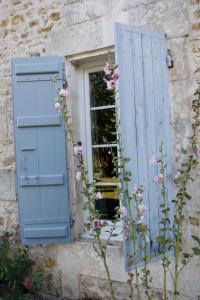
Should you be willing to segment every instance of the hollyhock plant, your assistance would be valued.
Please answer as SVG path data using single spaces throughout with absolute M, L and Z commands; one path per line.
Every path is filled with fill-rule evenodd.
M 119 208 L 118 213 L 119 213 L 121 218 L 123 219 L 127 217 L 128 216 L 128 212 L 126 208 L 127 207 L 121 206 L 123 207 Z
M 59 92 L 59 96 L 61 97 L 68 98 L 69 94 L 68 90 L 66 89 L 61 89 Z
M 114 72 L 112 75 L 112 79 L 116 81 L 117 80 L 119 79 L 119 73 L 118 72 Z
M 177 171 L 174 176 L 174 179 L 178 179 L 180 177 L 181 173 L 180 171 Z
M 136 193 L 140 192 L 139 191 L 139 186 L 135 184 L 134 184 L 133 188 L 133 192 Z
M 62 111 L 62 107 L 60 103 L 58 102 L 56 102 L 54 106 L 57 111 L 60 112 Z
M 154 164 L 158 163 L 158 159 L 154 153 L 150 159 L 150 164 Z
M 116 87 L 116 82 L 113 78 L 113 80 L 106 80 L 107 88 L 107 90 L 114 90 Z
M 192 159 L 195 160 L 199 157 L 200 157 L 200 145 L 198 145 L 196 149 L 196 153 L 195 151 L 192 155 Z
M 104 67 L 104 71 L 105 75 L 110 75 L 112 71 L 112 70 L 108 62 L 107 62 L 105 66 Z
M 23 281 L 23 285 L 25 289 L 29 289 L 29 288 L 31 284 L 31 278 L 29 277 L 25 277 Z
M 97 219 L 93 219 L 91 223 L 92 229 L 96 230 L 100 229 L 102 225 L 100 220 L 96 218 Z
M 143 204 L 139 204 L 138 207 L 139 212 L 142 216 L 146 211 L 147 209 L 145 205 Z
M 76 175 L 75 178 L 76 176 L 76 181 L 79 182 L 80 182 L 81 178 L 81 172 L 79 171 L 77 171 Z
M 77 145 L 74 147 L 74 151 L 75 155 L 83 155 L 83 147 L 81 145 Z
M 119 80 L 119 73 L 114 70 L 119 66 L 117 64 L 113 65 L 108 62 L 107 62 L 104 68 L 105 78 L 104 76 L 104 81 L 105 81 L 107 86 L 107 90 L 111 90 L 109 91 L 115 90 L 117 83 L 118 78 Z
M 103 199 L 103 197 L 101 193 L 102 192 L 97 192 L 96 197 L 96 199 L 100 199 L 99 200 Z
M 165 176 L 161 173 L 160 173 L 154 177 L 154 182 L 157 183 L 161 183 L 164 179 L 165 181 Z

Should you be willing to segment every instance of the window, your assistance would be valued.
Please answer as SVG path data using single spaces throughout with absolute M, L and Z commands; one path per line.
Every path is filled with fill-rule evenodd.
M 113 157 L 117 155 L 116 133 L 115 124 L 115 109 L 114 92 L 106 90 L 106 85 L 103 79 L 104 75 L 103 69 L 103 65 L 101 66 L 88 68 L 83 70 L 84 83 L 85 109 L 86 115 L 85 124 L 87 129 L 86 133 L 87 147 L 87 152 L 88 168 L 90 180 L 94 180 L 100 197 L 96 201 L 96 207 L 99 211 L 102 219 L 111 220 L 115 218 L 116 208 L 119 207 L 119 201 L 117 191 L 117 185 L 118 187 L 117 179 L 113 162 Z

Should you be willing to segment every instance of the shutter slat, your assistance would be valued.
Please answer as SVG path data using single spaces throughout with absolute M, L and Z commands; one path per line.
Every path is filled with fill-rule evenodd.
M 61 120 L 59 115 L 53 116 L 41 116 L 23 117 L 18 117 L 17 120 L 17 127 L 28 127 L 45 126 L 50 126 L 61 125 Z
M 38 175 L 34 176 L 20 176 L 20 185 L 23 186 L 37 186 L 54 185 L 61 185 L 65 182 L 64 181 L 63 175 Z
M 35 63 L 31 64 L 16 64 L 15 67 L 15 74 L 18 75 L 25 75 L 32 74 L 30 75 L 37 74 L 44 74 L 59 73 L 59 63 L 42 63 L 38 64 Z

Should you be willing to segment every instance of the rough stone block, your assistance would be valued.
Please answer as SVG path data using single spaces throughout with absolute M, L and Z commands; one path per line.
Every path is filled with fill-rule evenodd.
M 2 217 L 0 217 L 0 226 L 3 226 L 4 224 L 4 218 Z
M 152 29 L 166 33 L 169 37 L 176 36 L 180 36 L 186 34 L 188 34 L 190 30 L 190 26 L 188 16 L 188 12 L 187 1 L 183 0 L 175 0 L 177 1 L 169 0 L 164 0 L 162 1 L 151 1 L 145 5 L 136 6 L 135 8 L 130 9 L 130 24 L 140 25 L 145 26 Z M 132 18 L 132 12 L 137 9 L 137 18 L 135 18 L 134 12 Z M 177 20 L 177 15 L 178 17 L 178 23 Z
M 190 0 L 190 2 L 192 5 L 199 4 L 200 4 L 200 0 Z
M 66 26 L 81 23 L 90 20 L 94 20 L 104 15 L 108 15 L 111 11 L 111 2 L 107 0 L 96 1 L 90 0 L 86 0 L 88 1 L 83 1 L 74 3 L 65 7 L 64 10 L 63 14 L 63 18 L 65 18 L 64 23 Z
M 46 33 L 52 30 L 53 26 L 53 23 L 49 24 L 48 26 L 39 28 L 38 31 L 38 33 Z
M 37 20 L 33 20 L 29 22 L 29 27 L 31 27 L 35 26 L 39 24 L 39 21 Z
M 12 17 L 11 21 L 13 25 L 17 25 L 19 23 L 24 21 L 24 17 L 21 15 L 16 15 Z
M 192 24 L 192 29 L 195 30 L 200 30 L 200 22 L 198 23 L 196 23 Z
M 21 0 L 11 0 L 11 3 L 14 5 L 20 4 L 21 2 Z
M 50 19 L 53 21 L 58 21 L 61 17 L 60 12 L 53 12 L 52 14 L 51 12 Z
M 8 25 L 9 21 L 8 19 L 2 19 L 4 20 L 0 20 L 0 26 L 5 27 Z
M 16 200 L 16 198 L 15 193 L 16 195 L 15 186 L 15 174 L 14 170 L 0 170 L 0 183 L 1 181 L 0 188 L 0 201 L 3 200 L 8 200 L 12 201 Z
M 200 18 L 200 9 L 197 9 L 194 13 L 194 14 L 196 18 Z

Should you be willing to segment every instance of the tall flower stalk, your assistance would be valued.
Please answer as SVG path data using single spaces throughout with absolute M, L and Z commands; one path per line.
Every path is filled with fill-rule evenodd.
M 160 250 L 162 257 L 163 279 L 163 299 L 166 300 L 168 299 L 167 294 L 167 276 L 168 268 L 170 264 L 170 262 L 167 256 L 166 257 L 166 252 L 169 251 L 170 243 L 169 233 L 171 232 L 170 223 L 171 222 L 169 216 L 170 209 L 168 201 L 168 196 L 167 181 L 168 179 L 166 173 L 167 168 L 167 164 L 165 162 L 164 143 L 162 140 L 159 147 L 159 157 L 155 157 L 155 154 L 151 159 L 151 163 L 154 164 L 158 164 L 159 174 L 154 177 L 154 181 L 155 183 L 160 185 L 160 190 L 161 200 L 160 209 L 162 217 L 159 223 L 160 227 L 160 233 L 159 237 L 156 238 L 158 243 L 160 246 Z
M 101 237 L 102 229 L 108 224 L 101 220 L 99 212 L 96 208 L 95 203 L 100 196 L 96 189 L 95 182 L 93 181 L 89 181 L 87 169 L 83 157 L 83 148 L 81 142 L 77 142 L 74 137 L 75 135 L 70 115 L 67 108 L 67 103 L 68 93 L 66 89 L 59 90 L 59 95 L 56 97 L 55 108 L 57 111 L 61 113 L 65 122 L 67 132 L 69 140 L 74 148 L 74 154 L 77 159 L 77 172 L 75 177 L 77 182 L 82 182 L 82 192 L 85 197 L 84 209 L 86 209 L 89 213 L 88 222 L 89 220 L 89 225 L 93 239 L 92 245 L 95 251 L 102 261 L 105 269 L 108 281 L 110 296 L 112 300 L 116 299 L 108 266 L 106 254 L 107 254 L 107 248 L 109 244 L 111 237 L 115 235 L 114 231 L 116 226 L 116 222 L 114 220 L 112 225 L 110 225 L 110 230 L 107 231 L 108 235 L 107 240 L 102 240 Z
M 192 197 L 188 192 L 188 183 L 194 180 L 191 175 L 193 168 L 197 166 L 199 160 L 197 160 L 200 155 L 200 147 L 198 146 L 198 142 L 200 123 L 200 84 L 199 82 L 197 90 L 195 94 L 195 98 L 192 103 L 193 112 L 192 133 L 189 139 L 189 150 L 182 149 L 182 151 L 185 156 L 185 161 L 181 165 L 178 171 L 179 176 L 175 180 L 175 186 L 177 190 L 173 201 L 174 203 L 174 225 L 173 230 L 174 238 L 174 259 L 175 259 L 173 275 L 173 300 L 177 300 L 178 290 L 178 282 L 180 273 L 190 260 L 191 258 L 191 254 L 185 256 L 181 262 L 182 249 L 181 240 L 183 228 L 183 223 L 185 220 L 184 207 Z
M 142 269 L 143 276 L 142 277 L 142 282 L 148 299 L 152 299 L 152 293 L 150 285 L 151 278 L 150 271 L 147 266 L 147 262 L 149 257 L 147 254 L 148 243 L 147 234 L 148 229 L 146 225 L 143 224 L 144 218 L 144 212 L 147 210 L 142 202 L 143 192 L 143 187 L 135 185 L 131 192 L 130 183 L 133 174 L 128 169 L 127 165 L 130 159 L 124 155 L 124 149 L 123 149 L 120 131 L 120 124 L 118 106 L 117 92 L 115 92 L 114 98 L 115 96 L 116 109 L 115 113 L 116 125 L 118 152 L 118 156 L 113 158 L 113 162 L 118 173 L 120 186 L 119 191 L 119 197 L 122 204 L 121 211 L 123 211 L 124 235 L 125 240 L 127 240 L 128 247 L 128 268 L 132 266 L 134 267 L 134 272 L 128 272 L 129 278 L 128 282 L 130 286 L 130 293 L 129 298 L 134 299 L 141 300 L 140 279 L 140 275 L 138 267 L 139 260 L 142 260 L 144 265 Z M 115 77 L 115 65 L 113 66 L 109 63 L 107 63 L 104 69 L 105 75 L 109 75 L 109 81 L 106 77 L 107 89 L 116 89 L 110 83 Z M 139 238 L 142 242 L 142 249 L 139 249 Z M 138 257 L 139 250 L 142 250 L 142 256 Z M 130 252 L 132 247 L 133 255 Z M 120 76 L 117 72 L 117 78 Z M 133 214 L 133 206 L 135 212 Z M 134 284 L 134 288 L 130 285 Z

